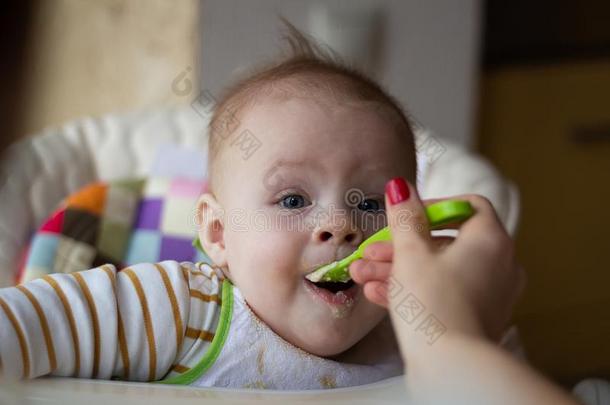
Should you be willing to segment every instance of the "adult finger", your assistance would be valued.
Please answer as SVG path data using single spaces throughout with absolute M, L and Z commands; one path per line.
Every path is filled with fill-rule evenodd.
M 350 269 L 349 269 L 351 278 L 357 283 L 362 284 L 372 281 L 386 281 L 391 274 L 392 262 L 385 262 L 373 261 L 365 259 L 361 259 L 356 261 L 350 265 Z
M 396 254 L 406 255 L 414 250 L 423 251 L 430 251 L 431 247 L 431 238 L 427 218 L 421 201 L 414 187 L 407 183 L 404 178 L 399 177 L 391 180 L 386 184 L 385 192 L 386 204 L 386 212 Z
M 450 236 L 432 236 L 432 239 L 433 243 L 437 249 L 441 250 L 445 248 L 451 244 L 455 239 L 454 237 Z
M 392 261 L 393 255 L 393 246 L 391 242 L 376 242 L 367 246 L 364 251 L 363 256 L 366 259 L 378 261 L 385 261 L 389 262 Z
M 378 281 L 372 281 L 365 284 L 363 288 L 363 292 L 366 298 L 370 301 L 374 303 L 383 307 L 387 308 L 388 304 L 388 286 L 386 282 Z
M 473 216 L 459 226 L 459 231 L 454 244 L 451 248 L 458 246 L 458 250 L 464 251 L 463 245 L 468 245 L 479 250 L 484 246 L 490 248 L 491 254 L 498 249 L 505 249 L 513 244 L 511 239 L 499 218 L 491 202 L 486 198 L 479 195 L 471 194 L 457 197 L 469 201 L 475 211 Z

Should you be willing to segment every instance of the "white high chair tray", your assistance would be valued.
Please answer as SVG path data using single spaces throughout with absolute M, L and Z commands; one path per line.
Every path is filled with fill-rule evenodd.
M 170 404 L 175 405 L 202 404 L 250 404 L 254 402 L 263 402 L 270 405 L 277 404 L 330 404 L 334 405 L 345 404 L 408 404 L 403 375 L 378 382 L 361 386 L 328 390 L 290 391 L 274 391 L 251 389 L 199 388 L 184 386 L 175 386 L 150 383 L 117 382 L 67 378 L 47 378 L 0 386 L 0 403 L 4 405 L 35 405 L 68 404 L 105 405 L 113 404 L 140 405 Z

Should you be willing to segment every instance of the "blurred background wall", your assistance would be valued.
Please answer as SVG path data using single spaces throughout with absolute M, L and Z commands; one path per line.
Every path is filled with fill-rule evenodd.
M 344 0 L 322 1 L 280 0 L 203 0 L 201 10 L 202 31 L 201 46 L 202 59 L 201 68 L 202 87 L 216 95 L 234 76 L 260 62 L 277 56 L 282 47 L 280 15 L 285 17 L 301 30 L 326 43 L 346 57 L 351 49 L 347 38 L 351 38 L 355 47 L 363 48 L 369 46 L 374 52 L 351 62 L 365 68 L 391 92 L 407 108 L 414 118 L 434 131 L 468 146 L 474 143 L 474 131 L 481 21 L 481 4 L 479 0 L 430 0 L 424 1 L 384 0 Z
M 4 92 L 0 95 L 1 117 L 6 126 L 2 138 L 6 140 L 85 115 L 98 115 L 109 112 L 122 111 L 181 101 L 180 97 L 169 90 L 175 76 L 188 66 L 196 67 L 199 38 L 198 21 L 198 0 L 100 0 L 91 1 L 69 0 L 31 0 L 4 3 L 0 29 L 3 35 L 0 41 L 3 57 L 1 72 Z

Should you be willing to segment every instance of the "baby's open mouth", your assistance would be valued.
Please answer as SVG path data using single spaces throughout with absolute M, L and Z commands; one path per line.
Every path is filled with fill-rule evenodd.
M 337 292 L 346 290 L 350 288 L 355 284 L 353 280 L 350 280 L 346 282 L 319 282 L 311 283 L 319 288 L 327 290 L 333 293 L 337 293 Z
M 320 299 L 330 306 L 333 311 L 338 310 L 343 311 L 334 315 L 338 316 L 339 315 L 344 316 L 349 313 L 344 311 L 352 307 L 357 296 L 360 290 L 359 286 L 352 280 L 345 282 L 313 282 L 303 276 L 303 281 L 307 290 L 319 299 Z

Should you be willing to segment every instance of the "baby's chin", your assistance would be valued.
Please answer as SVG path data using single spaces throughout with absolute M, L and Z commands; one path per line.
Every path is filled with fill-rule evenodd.
M 344 352 L 357 343 L 345 340 L 341 341 L 337 341 L 333 339 L 327 339 L 323 338 L 319 339 L 314 338 L 306 341 L 295 341 L 289 342 L 301 349 L 313 355 L 321 357 L 331 357 Z
M 370 329 L 357 331 L 359 333 L 342 336 L 338 333 L 321 334 L 316 336 L 311 336 L 306 341 L 290 342 L 311 354 L 321 357 L 330 357 L 338 355 L 350 349 L 366 336 L 376 325 L 373 325 Z
M 308 320 L 306 328 L 301 325 L 289 336 L 287 340 L 294 345 L 312 354 L 322 357 L 326 357 L 335 356 L 346 351 L 355 345 L 371 332 L 384 318 L 383 312 L 379 317 L 368 318 L 368 322 L 364 323 L 358 315 L 363 315 L 358 312 L 353 313 L 348 319 L 327 318 L 314 320 L 316 318 Z

